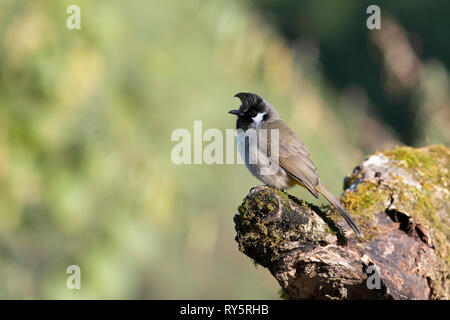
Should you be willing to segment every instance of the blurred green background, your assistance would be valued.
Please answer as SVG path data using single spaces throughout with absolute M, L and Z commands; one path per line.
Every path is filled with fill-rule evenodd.
M 107 1 L 39 1 L 1 0 L 0 5 L 0 298 L 9 299 L 120 299 L 253 299 L 278 298 L 278 284 L 266 270 L 257 267 L 236 248 L 233 218 L 237 207 L 252 186 L 259 184 L 242 165 L 174 165 L 171 161 L 171 133 L 178 128 L 186 128 L 192 132 L 194 120 L 203 120 L 203 128 L 234 129 L 235 119 L 226 112 L 240 104 L 233 95 L 241 90 L 258 93 L 279 109 L 282 117 L 305 141 L 325 183 L 336 195 L 342 191 L 342 180 L 367 154 L 400 144 L 419 145 L 450 142 L 450 44 L 448 40 L 450 1 L 378 1 L 382 18 L 382 30 L 370 31 L 366 27 L 368 1 L 235 0 Z M 81 290 L 67 290 L 66 285 L 66 267 L 73 264 L 81 267 Z M 81 30 L 66 29 L 67 8 L 72 3 L 81 7 Z M 310 201 L 322 203 L 297 187 L 289 192 Z

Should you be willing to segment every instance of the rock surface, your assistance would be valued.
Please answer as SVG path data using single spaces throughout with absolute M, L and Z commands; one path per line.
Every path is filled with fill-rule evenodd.
M 328 206 L 320 208 L 300 200 L 281 191 L 262 186 L 253 188 L 238 209 L 235 219 L 239 250 L 270 271 L 280 284 L 283 297 L 293 299 L 449 299 L 449 262 L 450 162 L 450 149 L 440 146 L 431 146 L 418 149 L 402 147 L 378 153 L 369 157 L 344 180 L 344 192 L 340 200 L 364 232 L 364 240 L 357 239 L 342 219 Z

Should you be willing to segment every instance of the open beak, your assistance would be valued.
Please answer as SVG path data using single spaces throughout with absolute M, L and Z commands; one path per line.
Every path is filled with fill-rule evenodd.
M 232 110 L 227 113 L 229 113 L 234 115 L 241 116 L 243 113 L 241 111 L 237 110 Z

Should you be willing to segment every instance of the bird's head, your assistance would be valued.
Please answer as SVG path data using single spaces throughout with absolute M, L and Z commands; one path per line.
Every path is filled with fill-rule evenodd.
M 228 112 L 238 116 L 237 123 L 237 129 L 241 129 L 245 130 L 249 128 L 257 128 L 266 121 L 274 120 L 279 118 L 278 112 L 267 102 L 263 98 L 256 94 L 243 92 L 238 93 L 234 96 L 237 97 L 241 100 L 241 107 L 237 110 L 232 110 Z

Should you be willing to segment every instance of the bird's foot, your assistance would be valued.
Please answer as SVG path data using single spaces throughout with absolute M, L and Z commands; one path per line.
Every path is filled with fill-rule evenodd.
M 280 188 L 266 184 L 262 185 L 257 185 L 251 188 L 250 191 L 252 191 L 254 189 L 264 187 L 274 189 L 280 191 L 284 193 L 286 193 L 286 188 Z
M 280 191 L 284 193 L 286 192 L 286 188 L 271 186 L 266 184 L 267 187 L 272 188 L 276 190 Z
M 257 185 L 253 187 L 250 189 L 250 192 L 257 188 L 266 187 L 270 187 L 267 185 Z

